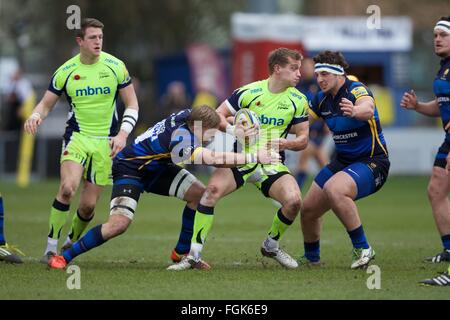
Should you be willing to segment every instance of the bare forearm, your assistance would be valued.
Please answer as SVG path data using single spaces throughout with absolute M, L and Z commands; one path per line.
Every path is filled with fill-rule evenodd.
M 232 168 L 240 165 L 244 165 L 246 162 L 246 154 L 240 154 L 229 152 L 212 152 L 212 153 L 204 156 L 202 162 L 207 165 L 212 165 L 218 167 L 228 168 Z M 256 163 L 256 158 L 255 161 Z
M 301 136 L 297 136 L 295 139 L 291 140 L 287 140 L 286 144 L 286 148 L 287 150 L 296 151 L 300 151 L 306 148 L 308 144 L 308 137 L 303 135 Z
M 439 117 L 440 113 L 437 101 L 435 100 L 430 100 L 432 101 L 424 102 L 417 102 L 417 104 L 415 110 L 420 113 L 427 116 L 435 117 Z

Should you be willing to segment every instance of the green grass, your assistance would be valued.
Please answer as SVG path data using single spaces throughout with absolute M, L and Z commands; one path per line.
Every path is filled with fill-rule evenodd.
M 370 290 L 365 286 L 369 274 L 362 270 L 353 271 L 349 269 L 351 258 L 351 244 L 343 227 L 331 212 L 325 218 L 321 250 L 325 267 L 316 269 L 283 270 L 274 261 L 260 258 L 259 249 L 276 211 L 270 200 L 266 199 L 251 185 L 221 200 L 216 209 L 215 222 L 204 250 L 204 258 L 214 267 L 210 272 L 192 271 L 176 273 L 166 271 L 170 252 L 177 240 L 183 203 L 175 199 L 145 194 L 141 198 L 134 223 L 125 234 L 78 258 L 74 261 L 81 269 L 81 290 L 68 290 L 66 284 L 69 274 L 61 270 L 50 270 L 38 262 L 44 250 L 48 225 L 49 209 L 57 188 L 57 181 L 35 184 L 27 189 L 20 189 L 12 184 L 0 183 L 0 189 L 5 201 L 6 235 L 10 243 L 19 245 L 27 255 L 23 265 L 0 264 L 0 299 L 449 299 L 449 288 L 433 288 L 418 286 L 417 281 L 444 270 L 446 265 L 427 265 L 420 261 L 426 256 L 436 254 L 442 247 L 433 221 L 426 194 L 427 177 L 391 177 L 380 192 L 357 203 L 369 241 L 378 253 L 374 263 L 381 268 L 381 290 Z M 303 252 L 302 238 L 297 219 L 281 243 L 288 252 L 297 257 Z M 90 227 L 107 220 L 110 192 L 108 187 L 99 203 L 96 216 Z M 77 201 L 73 201 L 71 212 L 75 211 Z

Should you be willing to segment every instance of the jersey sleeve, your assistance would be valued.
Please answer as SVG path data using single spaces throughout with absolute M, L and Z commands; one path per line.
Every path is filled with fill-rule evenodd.
M 293 125 L 308 121 L 308 101 L 305 96 L 299 97 L 301 96 L 297 96 L 293 101 L 296 106 L 294 117 L 291 123 Z
M 356 103 L 357 100 L 364 97 L 372 97 L 373 99 L 373 95 L 369 88 L 360 83 L 355 83 L 355 84 L 350 90 L 349 96 L 349 100 L 353 102 L 354 103 Z
M 118 67 L 117 74 L 118 84 L 118 88 L 121 89 L 126 87 L 131 84 L 131 78 L 127 69 L 124 63 L 122 62 L 120 62 Z
M 309 114 L 312 118 L 316 119 L 320 118 L 319 105 L 319 94 L 317 94 L 310 100 L 309 107 L 309 111 L 308 109 Z
M 230 97 L 226 100 L 226 104 L 228 108 L 233 115 L 238 111 L 241 109 L 244 104 L 245 98 L 245 94 L 248 90 L 246 89 L 239 88 L 234 91 Z
M 65 72 L 64 73 L 60 67 L 53 75 L 50 81 L 49 85 L 48 90 L 59 96 L 63 93 L 64 89 L 68 76 Z

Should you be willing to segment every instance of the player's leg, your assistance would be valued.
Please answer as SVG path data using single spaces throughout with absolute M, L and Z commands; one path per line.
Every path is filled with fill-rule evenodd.
M 292 224 L 299 212 L 301 205 L 301 193 L 298 185 L 294 177 L 284 170 L 274 175 L 272 175 L 262 182 L 261 189 L 265 195 L 279 202 L 282 206 L 275 215 L 267 237 L 263 242 L 261 249 L 261 251 L 264 256 L 271 257 L 278 261 L 283 266 L 289 268 L 294 268 L 298 267 L 297 262 L 285 252 L 279 248 L 279 242 L 288 228 Z
M 237 184 L 232 170 L 227 168 L 220 168 L 215 170 L 209 180 L 208 185 L 202 195 L 199 203 L 195 212 L 195 217 L 193 230 L 191 240 L 189 255 L 178 263 L 170 266 L 166 269 L 174 271 L 180 271 L 193 268 L 204 269 L 210 269 L 209 265 L 200 258 L 202 249 L 212 225 L 214 216 L 214 208 L 218 201 L 224 196 L 236 190 Z M 196 191 L 193 190 L 193 196 L 196 197 Z
M 329 162 L 329 158 L 326 153 L 323 146 L 320 146 L 315 149 L 314 157 L 320 168 L 322 168 L 328 164 Z
M 445 261 L 450 261 L 450 203 L 448 199 L 448 195 L 450 190 L 450 177 L 444 168 L 434 165 L 428 188 L 428 196 L 430 201 L 435 222 L 441 238 L 444 250 L 435 256 L 427 258 L 426 261 L 434 263 L 437 263 Z
M 83 137 L 83 148 L 87 153 L 87 157 L 85 162 L 84 179 L 84 184 L 80 196 L 80 202 L 76 213 L 73 217 L 69 235 L 66 240 L 62 248 L 62 251 L 70 247 L 70 245 L 80 237 L 94 215 L 94 210 L 104 186 L 112 184 L 112 161 L 110 155 L 111 151 L 108 139 L 96 139 Z
M 4 233 L 4 213 L 3 198 L 0 192 L 0 261 L 12 263 L 21 263 L 24 261 L 18 256 L 24 254 L 14 246 L 9 245 L 6 240 Z
M 212 226 L 214 215 L 214 208 L 221 198 L 234 191 L 239 187 L 243 185 L 244 181 L 242 180 L 239 184 L 236 180 L 235 176 L 237 172 L 227 168 L 217 168 L 210 178 L 205 191 L 202 196 L 196 211 L 195 216 L 193 236 L 192 236 L 190 253 L 196 258 L 199 258 L 208 234 Z
M 372 159 L 366 163 L 364 162 L 357 162 L 345 167 L 342 171 L 338 172 L 329 179 L 324 186 L 324 190 L 328 198 L 333 211 L 345 227 L 351 240 L 353 247 L 353 261 L 351 269 L 364 267 L 373 259 L 376 254 L 368 242 L 359 216 L 357 207 L 354 201 L 369 195 L 379 190 L 386 180 L 389 167 L 389 161 L 384 158 L 382 159 Z
M 205 190 L 205 187 L 202 182 L 198 180 L 192 175 L 189 177 L 184 178 L 185 189 L 188 188 L 184 193 L 178 195 L 187 203 L 183 210 L 182 217 L 182 223 L 179 238 L 177 243 L 171 254 L 171 259 L 173 262 L 177 262 L 181 261 L 182 257 L 187 255 L 190 252 L 191 240 L 193 233 L 195 213 L 201 198 Z
M 61 163 L 60 172 L 60 184 L 59 189 L 51 209 L 49 225 L 50 225 L 50 230 L 48 235 L 47 246 L 44 253 L 44 256 L 41 261 L 43 263 L 47 263 L 49 257 L 56 254 L 57 250 L 58 241 L 61 235 L 62 229 L 66 222 L 70 207 L 70 204 L 78 188 L 84 169 L 81 164 L 71 160 L 66 160 Z
M 319 174 L 313 182 L 305 197 L 300 211 L 301 217 L 301 229 L 303 234 L 304 248 L 304 255 L 300 260 L 300 264 L 311 265 L 320 265 L 320 238 L 322 226 L 322 217 L 331 207 L 326 194 L 323 189 L 323 185 L 321 183 L 327 182 L 319 179 L 322 175 Z M 327 167 L 322 170 L 326 171 Z M 333 174 L 330 172 L 330 176 Z
M 54 256 L 50 258 L 48 264 L 51 268 L 62 269 L 76 257 L 88 251 L 101 245 L 110 239 L 115 237 L 125 232 L 133 220 L 134 216 L 142 189 L 142 185 L 138 179 L 132 179 L 128 177 L 125 179 L 119 179 L 115 182 L 111 196 L 110 211 L 110 216 L 107 222 L 96 226 L 91 229 L 68 249 L 63 252 L 61 256 Z
M 69 234 L 64 244 L 61 249 L 61 252 L 71 247 L 72 243 L 78 240 L 94 216 L 94 210 L 97 202 L 103 190 L 102 186 L 97 185 L 85 180 L 80 194 L 80 199 L 79 206 L 76 212 L 73 217 L 71 226 Z
M 314 145 L 310 143 L 307 147 L 299 153 L 298 170 L 295 177 L 298 185 L 301 189 L 307 179 L 308 175 L 308 163 L 311 156 L 314 152 Z

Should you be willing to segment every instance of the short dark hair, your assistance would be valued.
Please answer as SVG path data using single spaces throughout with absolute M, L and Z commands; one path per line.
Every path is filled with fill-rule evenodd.
M 442 17 L 437 21 L 443 21 L 441 20 L 446 21 L 450 22 L 450 16 L 446 16 L 445 18 L 444 16 Z
M 84 39 L 86 29 L 90 27 L 99 28 L 103 30 L 104 26 L 104 24 L 100 21 L 94 18 L 86 18 L 82 20 L 80 28 L 76 32 L 76 36 L 81 38 Z
M 321 63 L 334 64 L 339 65 L 345 69 L 347 69 L 349 66 L 344 57 L 342 53 L 338 51 L 331 51 L 327 50 L 321 52 L 316 55 L 313 59 L 315 63 Z
M 269 74 L 273 74 L 275 66 L 276 65 L 284 66 L 288 64 L 289 63 L 288 58 L 289 57 L 297 61 L 303 59 L 302 55 L 299 51 L 286 48 L 279 48 L 270 52 L 269 55 L 268 60 Z
M 193 107 L 191 112 L 187 119 L 187 124 L 192 127 L 195 121 L 202 121 L 202 127 L 207 129 L 218 128 L 221 121 L 220 117 L 216 111 L 212 108 L 206 105 L 200 105 L 202 106 Z

